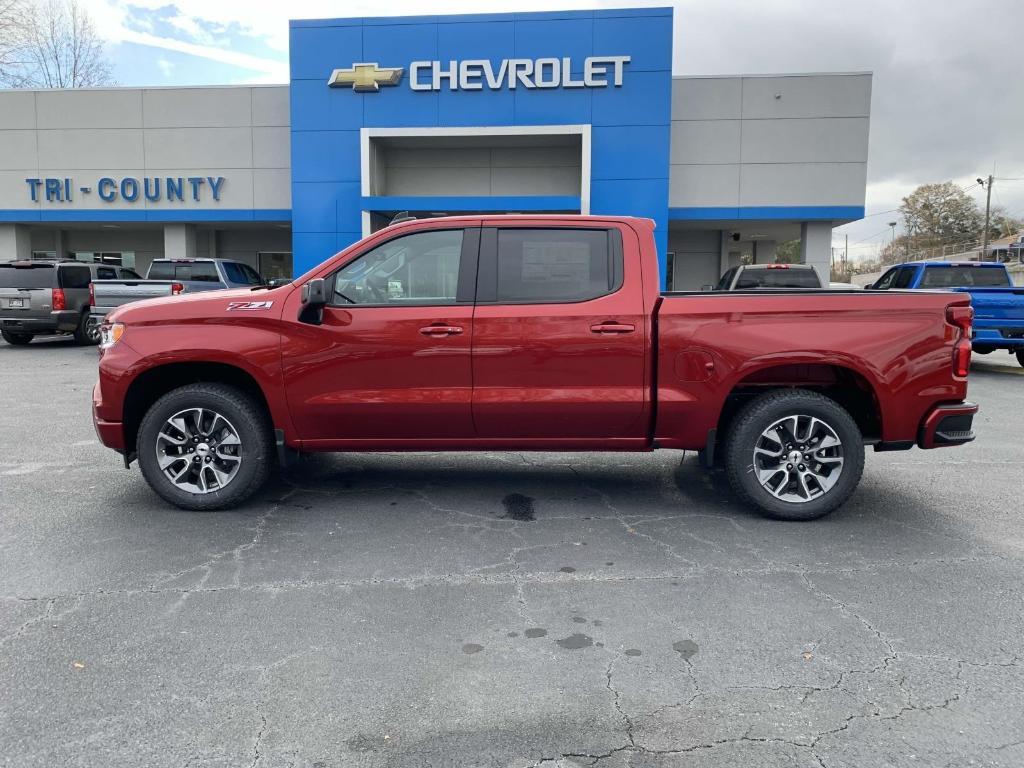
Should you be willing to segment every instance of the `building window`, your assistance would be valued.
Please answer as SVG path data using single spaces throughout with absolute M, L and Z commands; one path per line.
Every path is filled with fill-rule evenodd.
M 100 263 L 115 266 L 122 266 L 130 268 L 135 268 L 135 252 L 90 252 L 76 251 L 73 254 L 75 260 L 83 262 L 94 263 Z
M 257 256 L 258 260 L 258 270 L 262 278 L 267 281 L 275 279 L 292 279 L 293 273 L 292 252 L 259 252 Z

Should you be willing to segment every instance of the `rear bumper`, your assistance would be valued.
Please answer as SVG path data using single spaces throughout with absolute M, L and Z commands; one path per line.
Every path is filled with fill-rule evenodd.
M 1024 322 L 1018 321 L 976 320 L 972 332 L 972 343 L 976 346 L 1010 349 L 1024 348 Z
M 44 316 L 28 316 L 10 315 L 0 316 L 0 328 L 15 333 L 23 333 L 40 334 L 73 331 L 77 328 L 80 315 L 72 310 L 51 312 Z
M 950 447 L 973 441 L 975 437 L 972 427 L 974 415 L 978 412 L 978 405 L 968 402 L 937 405 L 925 416 L 919 431 L 918 446 L 923 449 Z

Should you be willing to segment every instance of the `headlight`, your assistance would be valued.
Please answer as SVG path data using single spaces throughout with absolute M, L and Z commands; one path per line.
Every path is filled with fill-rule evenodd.
M 114 323 L 110 324 L 104 324 L 100 326 L 100 349 L 106 349 L 111 347 L 119 341 L 125 330 L 124 324 L 120 323 Z

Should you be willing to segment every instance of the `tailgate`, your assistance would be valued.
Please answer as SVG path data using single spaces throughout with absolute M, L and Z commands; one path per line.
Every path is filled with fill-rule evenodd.
M 975 312 L 976 320 L 1016 321 L 1024 323 L 1024 287 L 1004 287 L 959 289 L 970 295 Z
M 22 288 L 0 288 L 0 311 L 9 317 L 21 314 L 33 314 L 50 313 L 52 302 L 52 292 L 50 288 L 36 288 L 32 289 Z
M 162 281 L 154 283 L 142 280 L 136 281 L 112 281 L 98 280 L 93 282 L 93 288 L 95 300 L 95 306 L 99 309 L 108 311 L 124 304 L 145 299 L 161 297 L 170 295 L 172 283 Z

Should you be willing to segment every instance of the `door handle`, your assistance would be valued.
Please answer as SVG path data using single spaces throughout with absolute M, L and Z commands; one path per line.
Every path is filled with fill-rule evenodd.
M 431 325 L 422 328 L 418 331 L 422 334 L 428 336 L 446 336 L 455 335 L 463 333 L 463 327 L 444 325 Z
M 607 322 L 590 326 L 591 333 L 602 334 L 620 334 L 631 333 L 635 331 L 635 326 L 631 324 L 623 324 L 611 322 Z

